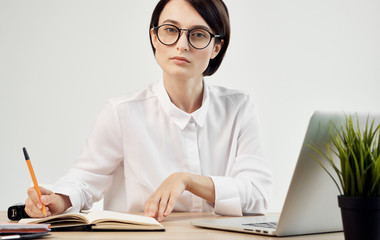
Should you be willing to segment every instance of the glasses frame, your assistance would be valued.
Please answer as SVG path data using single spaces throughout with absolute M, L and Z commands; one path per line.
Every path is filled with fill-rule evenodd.
M 190 29 L 182 29 L 174 25 L 170 24 L 164 24 L 154 27 L 153 28 L 156 34 L 158 39 L 163 45 L 170 46 L 176 44 L 180 38 L 182 34 L 182 31 L 187 31 L 187 40 L 189 44 L 190 45 L 195 49 L 200 50 L 204 49 L 208 47 L 210 43 L 213 38 L 221 38 L 221 35 L 217 35 L 212 33 L 208 30 L 204 28 L 198 27 Z M 191 43 L 190 38 L 190 33 L 194 30 L 198 30 L 196 29 L 201 29 L 209 33 L 210 37 L 209 41 L 205 47 L 199 48 L 196 47 Z M 177 38 L 173 43 L 169 44 L 162 42 L 159 36 L 158 32 L 159 28 L 163 27 L 164 26 L 170 26 L 176 28 L 178 31 L 178 36 Z

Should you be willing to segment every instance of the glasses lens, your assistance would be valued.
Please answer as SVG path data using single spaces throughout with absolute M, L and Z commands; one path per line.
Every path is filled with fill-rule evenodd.
M 210 42 L 211 38 L 211 36 L 209 32 L 203 29 L 192 29 L 189 33 L 189 40 L 191 45 L 196 48 L 201 49 L 207 47 Z
M 177 40 L 179 36 L 179 29 L 171 25 L 163 25 L 158 28 L 157 32 L 159 40 L 164 44 L 169 45 L 174 44 Z

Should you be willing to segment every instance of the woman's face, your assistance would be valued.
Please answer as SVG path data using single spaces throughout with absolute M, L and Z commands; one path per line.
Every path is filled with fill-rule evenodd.
M 168 46 L 160 43 L 153 29 L 151 31 L 151 36 L 153 45 L 156 50 L 155 56 L 158 63 L 164 71 L 164 77 L 185 78 L 185 79 L 194 78 L 202 78 L 204 72 L 208 65 L 210 60 L 216 57 L 220 50 L 221 45 L 215 43 L 215 39 L 212 39 L 210 44 L 204 49 L 199 50 L 192 47 L 189 43 L 187 37 L 187 31 L 183 31 L 179 39 L 175 44 Z M 199 14 L 189 3 L 183 0 L 170 0 L 161 13 L 158 25 L 167 24 L 171 24 L 176 26 L 181 29 L 190 29 L 201 26 L 214 33 L 203 18 Z

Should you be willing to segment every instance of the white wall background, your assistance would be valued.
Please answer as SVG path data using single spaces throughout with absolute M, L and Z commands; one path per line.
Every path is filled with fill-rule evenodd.
M 0 210 L 6 210 L 10 204 L 25 201 L 25 192 L 31 181 L 22 152 L 22 146 L 27 147 L 40 183 L 52 183 L 65 173 L 79 155 L 96 116 L 108 98 L 143 88 L 162 76 L 151 52 L 148 36 L 148 27 L 151 13 L 157 1 L 87 0 L 32 0 L 0 0 Z M 209 83 L 245 90 L 252 94 L 258 106 L 264 134 L 268 159 L 273 169 L 275 185 L 271 210 L 280 212 L 311 113 L 316 109 L 335 110 L 379 111 L 380 104 L 380 0 L 272 0 L 268 1 L 250 0 L 226 0 L 230 13 L 232 28 L 231 45 L 219 72 L 209 79 Z

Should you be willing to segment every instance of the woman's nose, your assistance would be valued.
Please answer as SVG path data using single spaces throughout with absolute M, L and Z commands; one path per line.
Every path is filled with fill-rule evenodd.
M 181 33 L 180 37 L 177 42 L 177 49 L 180 50 L 187 51 L 189 50 L 189 46 L 188 37 L 187 39 L 188 34 L 187 32 L 181 31 Z

